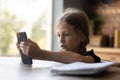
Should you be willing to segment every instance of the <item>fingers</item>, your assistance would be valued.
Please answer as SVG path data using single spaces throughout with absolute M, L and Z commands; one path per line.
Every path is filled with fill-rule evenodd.
M 32 40 L 28 38 L 27 41 L 32 41 Z
M 27 42 L 32 43 L 36 43 L 30 39 L 28 39 Z
M 36 49 L 37 48 L 39 48 L 33 40 L 32 42 L 29 38 L 26 42 L 22 42 L 18 43 L 17 44 L 18 49 L 22 51 L 24 54 L 29 56 L 33 53 L 38 53 Z
M 24 54 L 28 55 L 28 51 L 29 47 L 28 44 L 30 43 L 26 42 L 20 42 L 20 45 L 19 43 L 18 47 Z
M 18 43 L 17 41 L 16 45 L 17 49 L 22 51 L 25 55 L 29 55 L 30 49 L 30 47 L 33 42 L 32 40 L 28 39 L 29 40 Z
M 17 41 L 16 46 L 18 50 L 19 48 L 19 43 Z
M 20 47 L 27 46 L 27 42 L 20 42 Z

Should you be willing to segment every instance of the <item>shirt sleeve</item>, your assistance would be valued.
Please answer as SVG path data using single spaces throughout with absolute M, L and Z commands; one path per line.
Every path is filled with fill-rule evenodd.
M 95 61 L 96 62 L 94 63 L 101 62 L 100 56 L 99 58 L 97 55 L 96 56 L 93 50 L 92 48 L 92 50 L 87 52 L 87 55 L 89 55 L 93 57 Z

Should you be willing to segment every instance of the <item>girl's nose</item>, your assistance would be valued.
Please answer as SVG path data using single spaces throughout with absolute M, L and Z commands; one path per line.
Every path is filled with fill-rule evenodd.
M 64 43 L 65 41 L 64 36 L 60 36 L 59 40 L 60 38 L 59 42 L 61 43 Z

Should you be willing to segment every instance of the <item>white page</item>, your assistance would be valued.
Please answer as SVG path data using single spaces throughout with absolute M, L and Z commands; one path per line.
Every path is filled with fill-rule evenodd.
M 66 64 L 61 66 L 55 67 L 52 68 L 52 72 L 54 72 L 60 74 L 92 74 L 103 71 L 104 70 L 108 67 L 115 64 L 115 62 L 111 62 L 103 61 L 104 62 L 96 63 L 90 63 L 76 62 L 68 64 Z

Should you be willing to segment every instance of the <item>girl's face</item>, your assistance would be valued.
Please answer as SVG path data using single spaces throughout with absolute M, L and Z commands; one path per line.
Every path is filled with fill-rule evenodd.
M 72 26 L 68 24 L 64 21 L 60 22 L 60 23 L 56 25 L 56 32 L 58 37 L 59 43 L 59 45 L 62 51 L 69 51 L 78 52 L 79 50 L 79 46 L 81 41 L 80 38 L 80 34 L 77 34 L 77 33 L 73 28 Z

